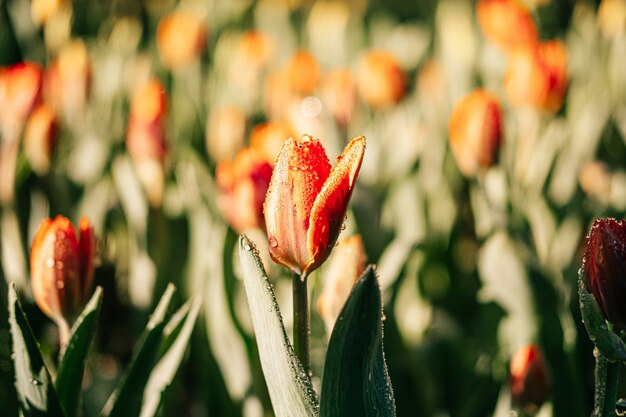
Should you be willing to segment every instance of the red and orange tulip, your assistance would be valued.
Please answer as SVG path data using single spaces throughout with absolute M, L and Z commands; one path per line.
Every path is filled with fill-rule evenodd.
M 270 255 L 274 261 L 290 269 L 295 273 L 305 276 L 320 266 L 328 257 L 338 237 L 361 164 L 365 149 L 366 140 L 362 135 L 350 141 L 341 156 L 337 157 L 337 164 L 332 170 L 325 151 L 320 141 L 304 134 L 298 142 L 291 137 L 286 141 L 278 157 L 264 205 L 264 211 L 267 230 Z
M 81 218 L 79 225 L 80 237 L 78 237 L 72 224 L 67 218 L 58 215 L 54 220 L 46 219 L 41 223 L 33 241 L 30 258 L 31 268 L 31 282 L 36 303 L 43 312 L 58 324 L 62 332 L 67 331 L 67 327 L 75 318 L 86 301 L 92 284 L 96 249 L 95 234 L 87 218 Z
M 12 139 L 16 139 L 19 135 L 25 121 L 39 97 L 42 84 L 42 80 L 43 76 L 41 68 L 37 65 L 32 63 L 23 62 L 4 68 L 0 68 L 0 129 L 5 137 Z
M 512 358 L 510 364 L 511 391 L 512 401 L 514 405 L 523 409 L 528 413 L 535 413 L 548 398 L 549 390 L 549 379 L 547 369 L 542 357 L 539 347 L 533 344 L 524 346 L 515 353 Z
M 247 229 L 254 228 L 266 229 L 263 214 L 263 204 L 269 185 L 272 173 L 272 166 L 254 148 L 246 148 L 239 152 L 234 162 L 223 161 L 218 164 L 216 171 L 216 180 L 220 190 L 218 203 L 224 216 L 233 229 L 240 233 L 244 233 Z

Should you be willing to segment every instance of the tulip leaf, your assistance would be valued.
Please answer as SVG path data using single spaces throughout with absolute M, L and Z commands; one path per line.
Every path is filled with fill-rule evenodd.
M 338 318 L 329 341 L 321 392 L 320 417 L 368 416 L 385 417 L 392 417 L 396 414 L 394 397 L 384 357 L 383 345 L 382 304 L 379 284 L 374 268 L 370 265 L 355 285 Z
M 15 383 L 22 414 L 24 417 L 37 416 L 62 417 L 65 415 L 54 387 L 48 370 L 44 362 L 37 342 L 19 301 L 15 287 L 13 283 L 9 287 L 8 302 L 10 331 L 12 336 L 15 372 Z
M 595 347 L 607 358 L 612 361 L 626 361 L 626 346 L 619 336 L 609 329 L 597 303 L 594 297 L 588 292 L 583 275 L 582 267 L 579 271 L 578 289 L 581 313 L 585 327 Z
M 144 390 L 149 379 L 161 348 L 164 331 L 167 323 L 168 312 L 175 289 L 174 285 L 169 284 L 165 292 L 154 311 L 142 335 L 133 359 L 125 376 L 107 401 L 103 409 L 102 414 L 109 417 L 135 417 L 140 415 Z
M 257 342 L 261 364 L 276 417 L 313 417 L 318 415 L 318 401 L 309 379 L 306 375 L 302 365 L 295 355 L 291 344 L 286 334 L 281 315 L 272 286 L 268 278 L 257 250 L 247 237 L 240 237 L 240 256 L 243 269 L 244 284 L 250 309 Z
M 76 416 L 78 403 L 81 390 L 86 357 L 93 340 L 97 325 L 102 299 L 102 288 L 98 287 L 73 326 L 70 339 L 61 360 L 55 384 L 58 394 L 60 400 L 68 417 Z
M 189 301 L 174 314 L 167 325 L 164 330 L 164 338 L 161 348 L 160 358 L 154 367 L 151 373 L 144 390 L 143 402 L 140 417 L 151 417 L 156 415 L 166 390 L 171 383 L 178 369 L 188 345 L 201 304 L 200 299 L 196 298 Z

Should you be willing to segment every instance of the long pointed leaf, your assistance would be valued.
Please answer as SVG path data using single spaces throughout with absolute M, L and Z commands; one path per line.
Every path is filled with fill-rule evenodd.
M 166 327 L 161 352 L 160 359 L 153 369 L 147 383 L 144 391 L 143 404 L 140 417 L 150 417 L 155 416 L 161 403 L 164 393 L 171 383 L 179 367 L 189 342 L 201 304 L 200 299 L 197 298 L 186 303 L 172 318 Z
M 169 284 L 165 292 L 154 311 L 139 342 L 137 350 L 124 379 L 108 400 L 103 409 L 102 414 L 109 417 L 135 417 L 139 415 L 141 408 L 144 388 L 149 378 L 160 349 L 164 329 L 167 323 L 166 318 L 175 289 L 174 285 Z
M 63 354 L 55 384 L 60 400 L 68 417 L 72 417 L 76 415 L 79 397 L 81 390 L 86 356 L 92 343 L 96 329 L 102 300 L 102 288 L 98 287 L 75 323 L 72 329 L 72 334 L 68 344 Z
M 22 309 L 13 282 L 9 289 L 9 321 L 13 344 L 16 389 L 22 412 L 25 417 L 36 416 L 63 417 L 64 413 L 61 406 L 49 373 L 44 363 L 39 347 L 26 317 Z
M 320 417 L 341 417 L 350 416 L 373 417 L 395 417 L 395 401 L 383 353 L 382 311 L 381 294 L 374 268 L 370 266 L 355 285 L 337 321 L 330 339 L 327 353 L 321 394 Z
M 262 368 L 268 388 L 276 417 L 312 417 L 317 416 L 318 408 L 317 398 L 301 364 L 294 354 L 292 346 L 285 332 L 280 311 L 274 293 L 256 249 L 246 236 L 241 236 L 240 241 L 240 255 L 243 271 L 245 288 L 253 322 Z

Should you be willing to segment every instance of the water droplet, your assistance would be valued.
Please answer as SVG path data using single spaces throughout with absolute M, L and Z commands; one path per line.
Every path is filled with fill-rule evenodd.
M 48 268 L 53 268 L 55 264 L 55 262 L 53 258 L 47 258 L 44 263 L 44 266 Z
M 65 285 L 64 281 L 62 280 L 57 280 L 56 283 L 56 287 L 59 289 L 63 289 Z
M 42 384 L 39 380 L 35 379 L 31 379 L 30 382 L 31 384 L 35 386 L 39 385 L 43 385 Z
M 274 236 L 270 236 L 268 242 L 269 246 L 273 248 L 277 247 L 278 245 L 277 239 Z
M 252 246 L 250 244 L 246 243 L 244 245 L 244 250 L 249 251 L 253 250 L 252 249 Z

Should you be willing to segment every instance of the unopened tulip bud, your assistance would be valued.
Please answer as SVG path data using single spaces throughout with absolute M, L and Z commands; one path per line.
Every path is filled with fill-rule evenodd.
M 556 112 L 562 106 L 568 82 L 567 67 L 567 49 L 561 41 L 550 41 L 530 46 L 516 49 L 510 56 L 504 80 L 504 88 L 506 96 L 510 103 L 515 106 L 528 106 L 552 113 Z
M 592 225 L 587 237 L 587 243 L 583 263 L 586 287 L 595 299 L 606 320 L 612 323 L 614 327 L 620 330 L 626 330 L 626 304 L 623 299 L 626 295 L 626 226 L 622 220 L 608 219 L 597 219 Z
M 291 130 L 287 124 L 283 122 L 268 122 L 255 126 L 251 133 L 250 141 L 251 147 L 255 149 L 263 158 L 273 166 L 280 151 L 286 139 L 291 136 Z
M 75 39 L 63 46 L 59 54 L 57 61 L 57 67 L 59 80 L 61 87 L 61 101 L 64 111 L 67 116 L 72 117 L 83 110 L 87 103 L 90 91 L 91 73 L 91 63 L 86 46 L 81 39 Z
M 497 45 L 505 52 L 510 52 L 516 48 L 521 46 L 535 44 L 538 40 L 538 33 L 531 14 L 523 4 L 517 0 L 480 0 L 477 4 L 477 13 L 478 21 L 485 36 L 492 42 Z
M 487 168 L 494 164 L 497 158 L 502 139 L 501 120 L 502 118 L 500 104 L 494 96 L 482 89 L 477 89 L 469 95 L 460 100 L 455 107 L 452 113 L 449 124 L 449 136 L 450 146 L 460 171 L 466 176 L 470 177 L 474 176 L 482 169 Z
M 167 145 L 165 134 L 164 120 L 166 112 L 166 106 L 165 91 L 161 83 L 154 79 L 136 90 L 132 100 L 126 139 L 127 150 L 133 160 L 140 180 L 147 194 L 150 203 L 153 207 L 157 207 L 161 204 L 164 186 L 164 162 L 167 151 Z
M 5 140 L 17 140 L 21 132 L 21 130 L 28 116 L 39 97 L 42 83 L 42 71 L 38 65 L 24 62 L 0 69 L 0 131 Z
M 94 232 L 86 218 L 82 218 L 79 224 L 80 236 L 77 235 L 71 222 L 66 217 L 58 216 L 53 220 L 47 219 L 42 222 L 36 234 L 32 245 L 30 258 L 31 268 L 31 281 L 35 300 L 40 309 L 58 325 L 61 333 L 62 345 L 66 343 L 69 336 L 69 326 L 76 317 L 87 300 L 90 292 L 93 278 L 96 244 Z
M 311 53 L 301 50 L 293 54 L 289 59 L 285 67 L 285 81 L 294 93 L 304 95 L 312 93 L 316 88 L 320 78 L 320 70 L 319 65 L 315 57 Z
M 337 160 L 337 164 L 332 170 L 324 149 L 318 139 L 305 135 L 298 141 L 289 138 L 285 143 L 277 159 L 264 205 L 264 214 L 269 238 L 268 242 L 271 258 L 276 262 L 290 269 L 297 274 L 305 276 L 320 266 L 328 257 L 338 237 L 361 164 L 365 149 L 365 138 L 361 136 L 351 140 Z
M 171 70 L 175 70 L 188 66 L 198 58 L 203 50 L 206 38 L 206 28 L 201 18 L 189 12 L 178 11 L 170 14 L 163 17 L 159 23 L 157 31 L 157 45 L 160 57 L 165 67 Z
M 43 25 L 45 23 L 61 9 L 65 4 L 67 0 L 32 0 L 31 5 L 31 16 L 35 24 L 39 26 Z
M 549 381 L 548 372 L 540 351 L 536 345 L 526 345 L 517 351 L 511 359 L 510 366 L 511 390 L 512 401 L 515 406 L 519 407 L 529 414 L 534 414 L 548 398 L 549 390 Z
M 366 52 L 361 58 L 358 64 L 356 76 L 356 82 L 358 94 L 365 103 L 374 109 L 378 109 L 390 107 L 398 103 L 404 94 L 406 81 L 404 73 L 396 59 L 389 52 L 378 50 Z
M 272 167 L 254 148 L 246 148 L 239 152 L 234 162 L 224 161 L 219 163 L 216 170 L 216 180 L 220 190 L 220 194 L 218 202 L 223 215 L 234 230 L 241 234 L 252 228 L 266 229 L 263 213 L 263 205 L 272 174 Z
M 325 324 L 328 336 L 330 336 L 335 323 L 348 297 L 353 286 L 365 270 L 366 256 L 361 236 L 355 236 L 342 238 L 330 258 L 328 263 L 325 267 L 322 279 L 323 285 L 323 289 L 317 301 L 317 308 Z
M 25 128 L 24 139 L 24 148 L 26 157 L 33 171 L 40 175 L 44 175 L 49 170 L 53 153 L 57 142 L 57 134 L 56 116 L 52 108 L 45 104 L 37 107 L 32 113 Z

